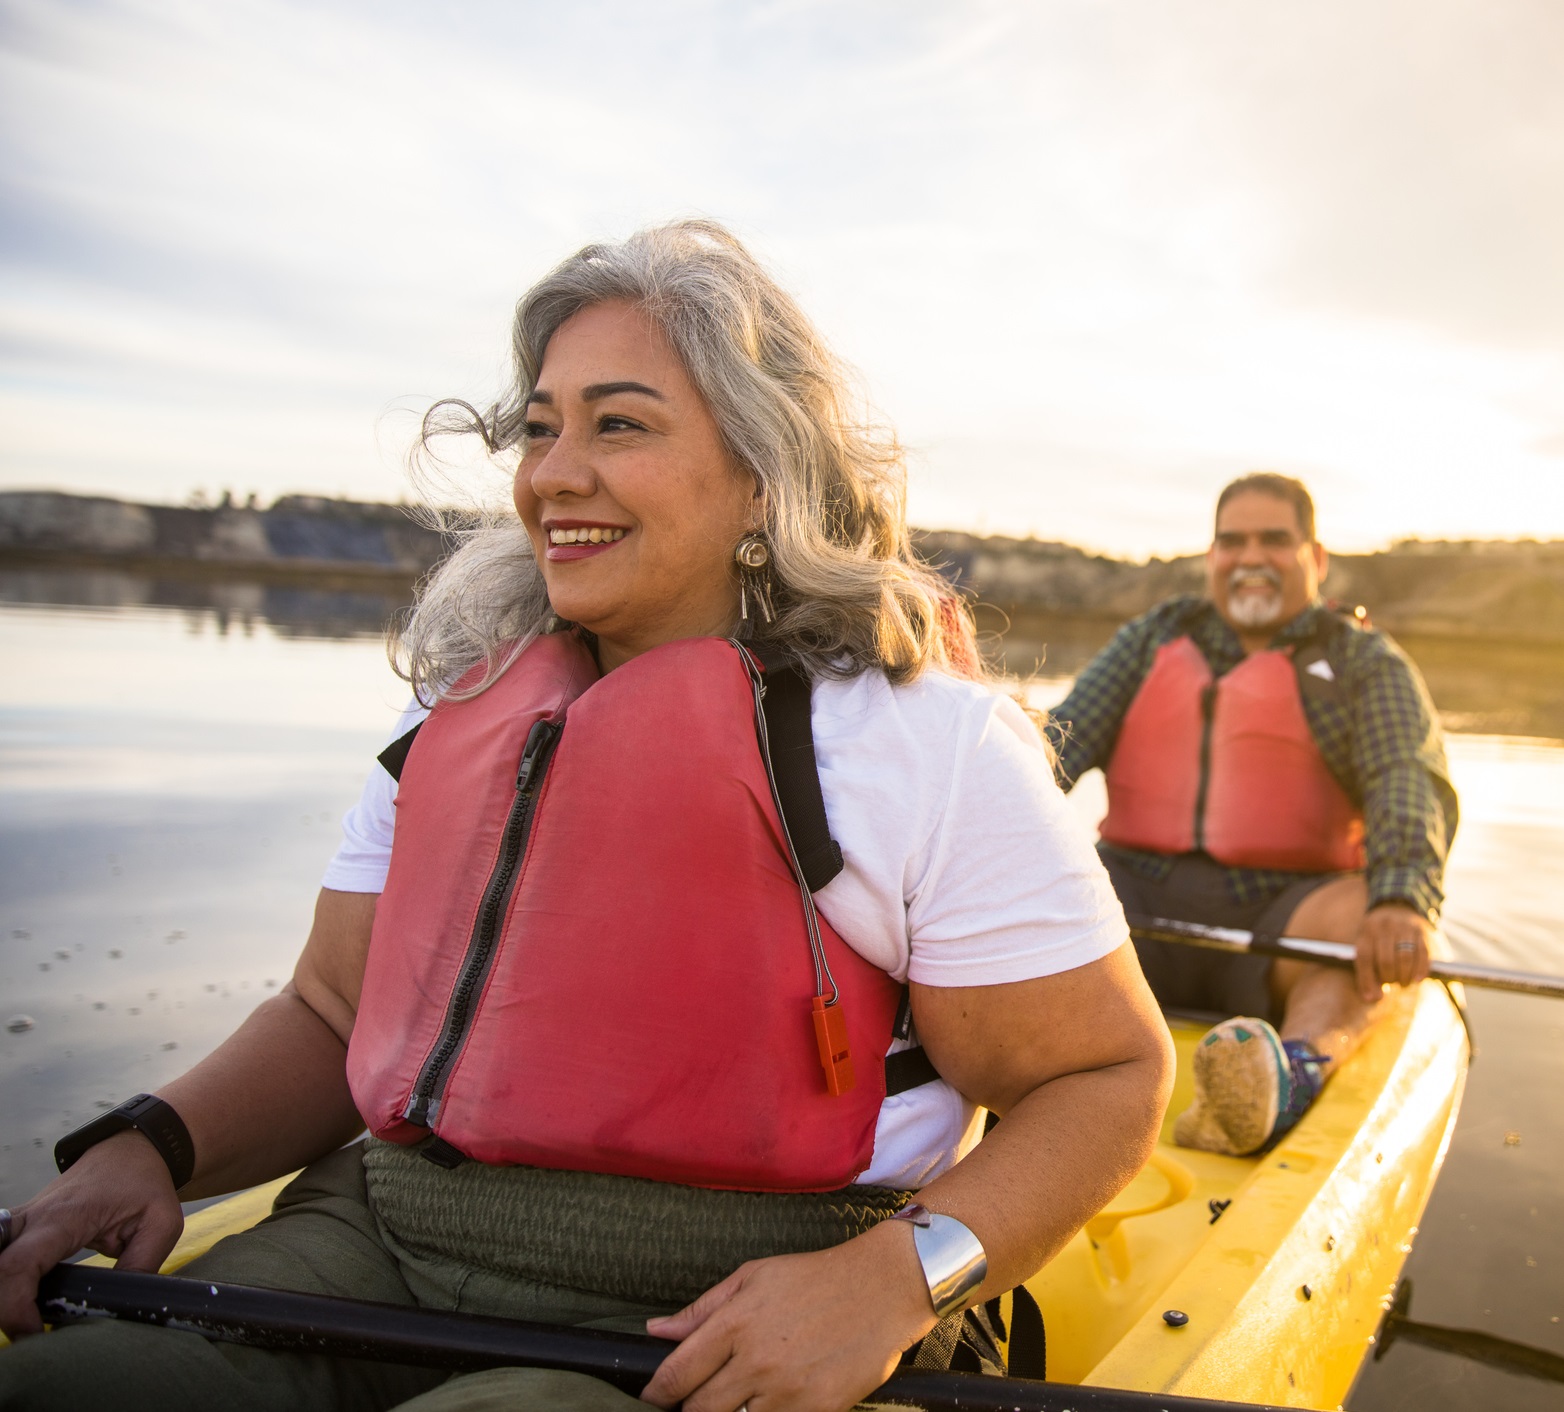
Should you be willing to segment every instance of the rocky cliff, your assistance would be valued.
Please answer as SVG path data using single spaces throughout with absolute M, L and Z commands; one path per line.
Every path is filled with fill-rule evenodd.
M 300 496 L 283 497 L 270 506 L 179 507 L 141 504 L 43 491 L 0 492 L 0 561 L 96 564 L 302 580 L 412 581 L 449 549 L 449 538 L 415 520 L 407 507 Z M 1564 542 L 1413 542 L 1376 554 L 1335 556 L 1326 588 L 1335 599 L 1366 605 L 1376 623 L 1400 634 L 1564 644 Z M 917 534 L 918 549 L 956 583 L 1007 613 L 1124 621 L 1173 593 L 1201 591 L 1203 571 L 1201 556 L 1137 563 L 1093 555 L 1063 543 L 926 530 Z
M 211 507 L 148 505 L 45 491 L 0 492 L 0 556 L 13 560 L 49 558 L 163 568 L 181 564 L 221 570 L 270 571 L 302 576 L 411 578 L 425 572 L 449 547 L 444 536 L 414 520 L 406 507 L 287 495 L 266 508 L 228 504 Z

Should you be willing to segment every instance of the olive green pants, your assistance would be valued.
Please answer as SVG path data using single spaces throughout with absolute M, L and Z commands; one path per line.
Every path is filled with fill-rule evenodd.
M 615 1177 L 464 1165 L 448 1173 L 410 1152 L 371 1141 L 317 1161 L 284 1190 L 267 1221 L 223 1241 L 179 1273 L 208 1280 L 641 1334 L 648 1316 L 675 1311 L 751 1257 L 837 1244 L 897 1209 L 907 1194 L 866 1187 L 822 1196 L 766 1196 L 697 1190 Z M 73 1325 L 0 1351 L 0 1408 L 7 1412 L 197 1412 L 375 1412 L 399 1406 L 413 1412 L 481 1412 L 492 1407 L 646 1412 L 646 1404 L 586 1375 L 531 1369 L 501 1369 L 458 1375 L 378 1363 L 248 1349 L 154 1326 L 102 1319 Z

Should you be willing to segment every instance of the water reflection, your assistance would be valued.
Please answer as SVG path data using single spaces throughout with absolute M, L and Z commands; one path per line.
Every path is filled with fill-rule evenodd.
M 0 656 L 17 669 L 0 679 L 0 1021 L 25 1015 L 34 1025 L 0 1032 L 0 1188 L 9 1197 L 30 1192 L 49 1178 L 53 1140 L 103 1107 L 169 1080 L 220 1042 L 264 995 L 287 978 L 307 927 L 320 873 L 336 844 L 337 820 L 353 800 L 408 691 L 389 668 L 378 635 L 315 636 L 342 620 L 315 607 L 288 623 L 229 614 L 208 601 L 174 606 L 118 605 L 96 576 L 87 576 L 67 607 L 0 605 Z
M 158 608 L 178 610 L 199 624 L 252 635 L 259 623 L 269 626 L 278 636 L 334 639 L 381 635 L 392 616 L 410 600 L 411 583 L 393 578 L 353 586 L 319 587 L 284 581 L 265 583 L 202 574 L 154 576 L 100 568 L 64 571 L 60 569 L 0 567 L 0 604 L 40 604 L 112 611 Z

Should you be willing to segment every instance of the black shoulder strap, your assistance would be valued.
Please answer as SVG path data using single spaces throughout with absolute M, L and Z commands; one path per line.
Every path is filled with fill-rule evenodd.
M 841 872 L 845 863 L 839 846 L 831 836 L 820 784 L 810 716 L 811 682 L 800 670 L 772 654 L 757 655 L 765 671 L 762 704 L 770 750 L 773 776 L 788 831 L 810 892 L 817 892 Z M 939 1080 L 939 1074 L 920 1045 L 885 1057 L 887 1097 Z M 894 1030 L 898 1039 L 910 1036 L 911 1016 L 908 992 L 904 986 Z
M 892 1097 L 929 1083 L 938 1081 L 941 1077 L 929 1058 L 925 1049 L 921 1045 L 888 1054 L 884 1061 L 887 1097 Z
M 377 757 L 378 761 L 392 778 L 398 782 L 415 738 L 423 724 L 421 720 L 417 725 L 386 747 Z
M 762 660 L 765 672 L 762 702 L 774 778 L 784 819 L 809 890 L 817 893 L 842 871 L 844 863 L 840 848 L 830 834 L 819 778 L 810 717 L 811 686 L 808 678 L 792 664 Z
M 1296 646 L 1292 658 L 1301 696 L 1306 700 L 1318 700 L 1345 707 L 1348 699 L 1346 684 L 1338 678 L 1330 659 L 1341 634 L 1360 631 L 1354 615 L 1339 613 L 1327 605 L 1317 613 L 1311 630 Z

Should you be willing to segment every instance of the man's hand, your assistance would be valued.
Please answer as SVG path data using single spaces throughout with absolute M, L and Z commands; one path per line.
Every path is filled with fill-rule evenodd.
M 1425 979 L 1430 973 L 1430 949 L 1431 925 L 1422 914 L 1403 904 L 1383 903 L 1367 911 L 1355 935 L 1356 958 L 1355 967 L 1360 994 L 1366 1005 L 1379 1001 L 1385 984 L 1410 985 Z

